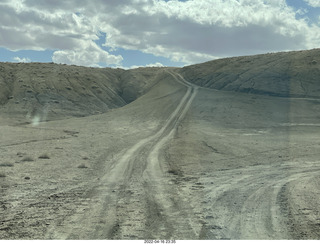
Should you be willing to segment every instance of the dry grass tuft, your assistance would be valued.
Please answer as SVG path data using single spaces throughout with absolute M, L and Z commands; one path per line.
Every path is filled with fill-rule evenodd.
M 2 164 L 1 162 L 0 167 L 13 167 L 14 165 L 14 164 L 7 162 L 3 163 Z
M 182 172 L 178 169 L 174 168 L 172 168 L 167 171 L 170 175 L 171 174 L 177 176 L 182 176 Z
M 45 153 L 41 155 L 37 158 L 42 159 L 50 159 L 50 156 L 46 153 Z
M 84 169 L 85 168 L 89 168 L 83 163 L 79 165 L 78 168 Z
M 31 157 L 29 156 L 28 156 L 25 157 L 21 160 L 24 162 L 31 162 L 35 160 Z
M 26 154 L 25 153 L 19 152 L 18 151 L 17 156 L 22 157 Z

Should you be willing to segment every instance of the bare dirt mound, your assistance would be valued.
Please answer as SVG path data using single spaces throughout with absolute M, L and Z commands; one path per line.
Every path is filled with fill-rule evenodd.
M 268 95 L 287 97 L 320 97 L 320 84 L 319 80 L 320 74 L 320 49 L 312 49 L 314 50 L 275 53 L 251 56 L 228 58 L 217 60 L 185 67 L 180 72 L 187 80 L 200 86 L 214 89 Z
M 152 68 L 128 70 L 105 68 L 106 69 L 61 65 L 50 63 L 32 63 L 26 64 L 0 63 L 0 99 L 1 111 L 9 116 L 25 118 L 30 121 L 36 118 L 41 121 L 51 120 L 74 116 L 80 117 L 109 111 L 109 110 L 123 106 L 133 101 L 140 96 L 154 84 L 158 69 Z

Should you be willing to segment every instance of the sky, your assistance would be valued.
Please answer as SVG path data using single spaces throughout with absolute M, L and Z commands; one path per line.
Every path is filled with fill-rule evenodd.
M 131 68 L 151 66 L 174 66 L 179 67 L 220 58 L 284 51 L 311 49 L 320 47 L 320 0 L 179 0 L 37 0 L 0 0 L 0 62 L 50 62 L 74 65 L 97 67 Z

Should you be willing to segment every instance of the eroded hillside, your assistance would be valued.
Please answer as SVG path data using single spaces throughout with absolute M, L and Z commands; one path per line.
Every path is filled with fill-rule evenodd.
M 52 120 L 73 116 L 85 116 L 109 111 L 111 109 L 121 107 L 133 101 L 156 83 L 158 69 L 154 68 L 130 70 L 115 69 L 105 68 L 106 69 L 61 65 L 50 63 L 21 63 L 17 64 L 9 63 L 0 63 L 0 105 L 1 112 L 11 117 L 20 118 L 22 123 L 25 119 L 29 121 L 35 118 L 41 121 Z
M 32 122 L 32 120 L 47 121 L 70 117 L 79 117 L 106 112 L 112 109 L 124 106 L 144 94 L 155 84 L 165 78 L 165 68 L 142 68 L 130 70 L 103 68 L 92 68 L 75 66 L 61 65 L 50 63 L 0 63 L 0 111 L 8 117 L 18 118 L 17 123 Z M 199 86 L 213 89 L 285 97 L 307 97 L 316 98 L 320 97 L 320 48 L 306 51 L 287 52 L 229 58 L 221 59 L 176 69 L 186 80 Z
M 290 52 L 275 53 L 251 56 L 238 57 L 221 59 L 182 68 L 180 72 L 187 80 L 200 86 L 219 90 L 234 91 L 267 95 L 290 97 L 320 97 L 320 49 L 313 49 L 313 50 Z

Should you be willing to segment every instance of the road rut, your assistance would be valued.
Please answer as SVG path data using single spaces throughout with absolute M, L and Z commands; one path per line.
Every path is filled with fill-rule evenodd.
M 92 200 L 89 209 L 83 212 L 77 213 L 65 220 L 61 227 L 57 226 L 51 227 L 46 236 L 51 239 L 147 239 L 151 238 L 158 239 L 170 239 L 178 234 L 187 238 L 197 238 L 199 230 L 194 227 L 193 221 L 188 221 L 188 218 L 192 218 L 188 204 L 181 199 L 176 199 L 172 196 L 177 196 L 175 187 L 169 182 L 165 162 L 161 161 L 161 149 L 173 136 L 179 123 L 184 117 L 198 91 L 197 87 L 189 83 L 181 76 L 169 70 L 168 72 L 175 81 L 187 86 L 187 90 L 180 102 L 161 128 L 154 134 L 139 141 L 129 149 L 125 150 L 120 158 L 114 162 L 105 175 L 101 178 L 100 183 L 92 189 Z M 182 218 L 176 217 L 182 213 Z

